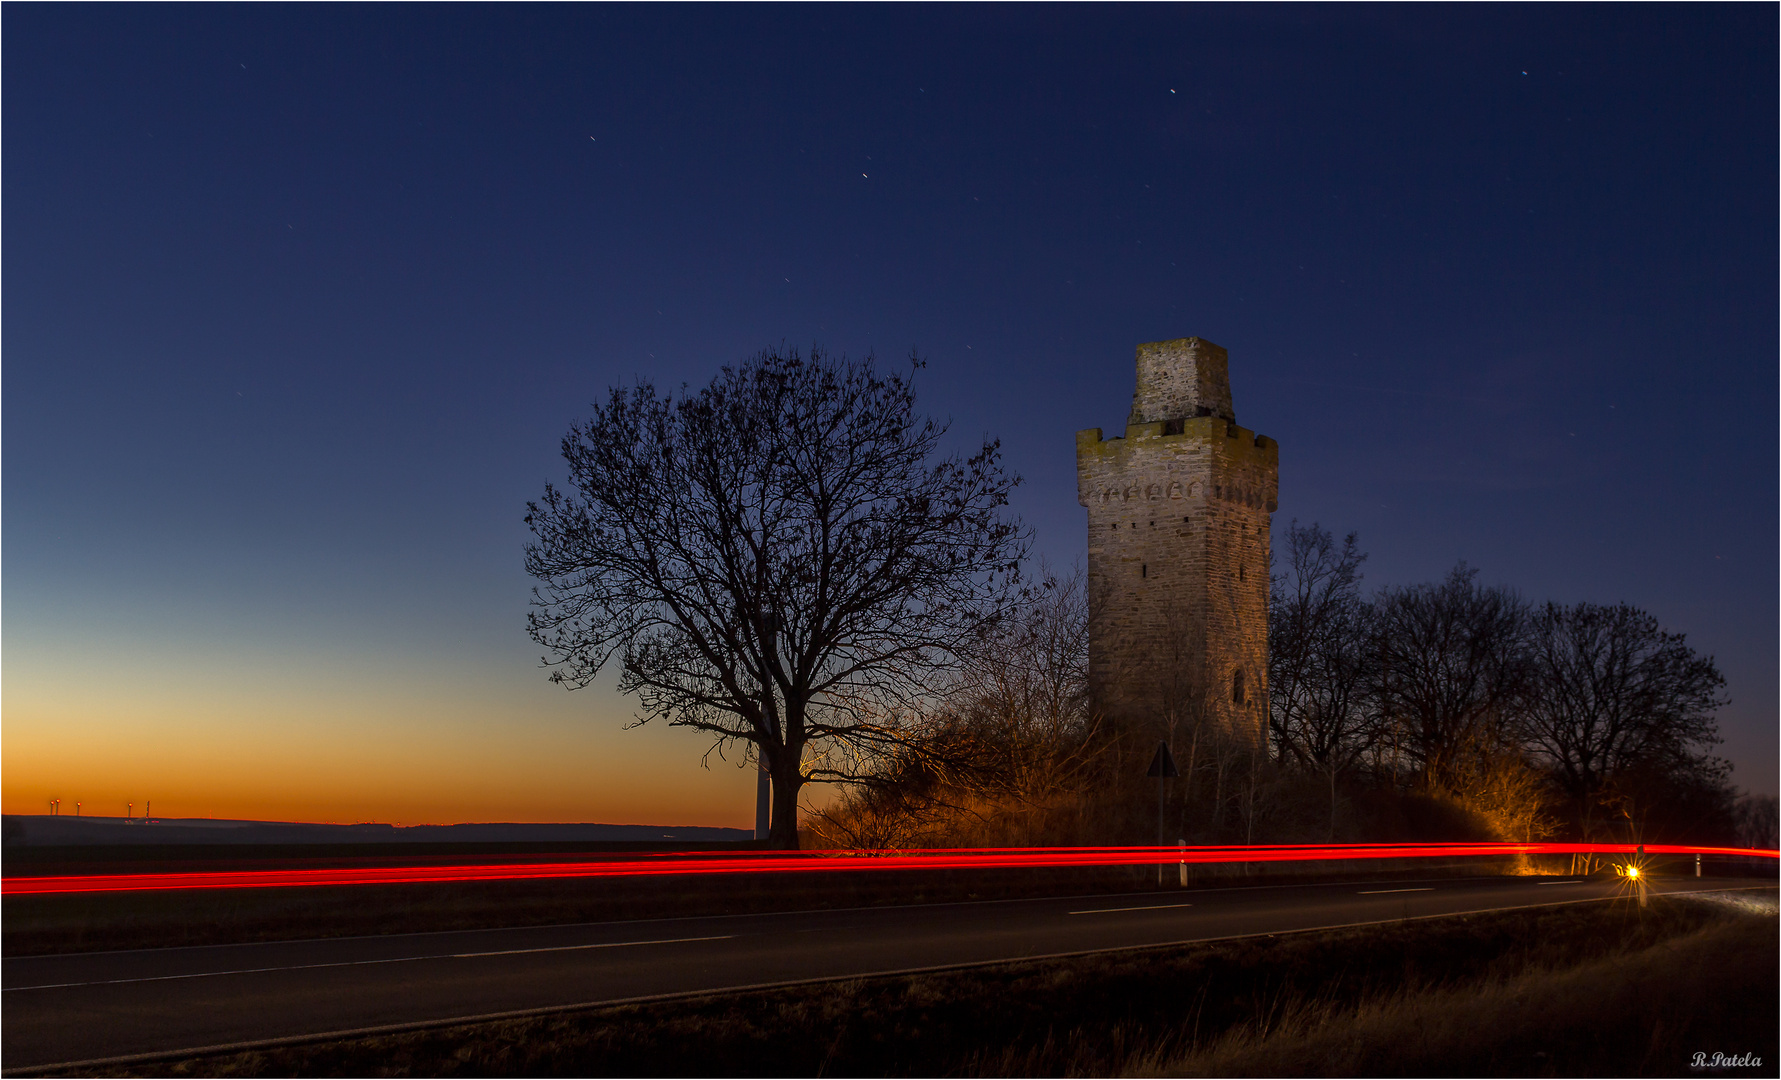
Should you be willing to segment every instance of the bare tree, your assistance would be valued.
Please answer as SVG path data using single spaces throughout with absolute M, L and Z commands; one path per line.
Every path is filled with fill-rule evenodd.
M 810 819 L 810 829 L 837 846 L 918 846 L 960 843 L 960 837 L 988 833 L 1005 838 L 1058 832 L 1057 814 L 1082 792 L 1096 749 L 1096 725 L 1088 710 L 1086 678 L 1087 624 L 1082 575 L 1079 569 L 1061 579 L 1042 569 L 1042 581 L 1028 594 L 1031 599 L 960 655 L 958 672 L 919 727 L 911 724 L 906 741 L 880 756 L 868 780 Z
M 1294 520 L 1286 532 L 1284 568 L 1273 577 L 1270 599 L 1269 665 L 1270 717 L 1277 759 L 1322 772 L 1329 784 L 1331 838 L 1335 835 L 1338 777 L 1371 749 L 1377 732 L 1366 707 L 1374 654 L 1371 644 L 1375 610 L 1359 596 L 1360 566 L 1367 556 L 1359 550 L 1356 533 L 1349 533 L 1338 546 L 1332 534 L 1315 523 L 1302 527 Z
M 959 654 L 993 630 L 1014 600 L 1029 536 L 1005 511 L 1016 478 L 1002 470 L 997 441 L 985 441 L 972 457 L 940 456 L 946 426 L 916 414 L 910 376 L 878 373 L 871 358 L 858 362 L 767 351 L 674 399 L 645 384 L 618 389 L 561 443 L 571 482 L 528 506 L 527 571 L 538 579 L 529 631 L 548 651 L 554 682 L 585 687 L 614 656 L 620 664 L 619 688 L 641 700 L 639 723 L 658 718 L 714 736 L 714 749 L 741 740 L 772 776 L 771 843 L 796 848 L 799 790 L 809 780 L 858 781 L 875 755 L 908 742 L 907 723 Z
M 1475 582 L 1477 571 L 1461 563 L 1441 583 L 1382 590 L 1375 605 L 1374 643 L 1376 661 L 1372 697 L 1382 722 L 1395 728 L 1397 743 L 1427 789 L 1454 787 L 1463 771 L 1460 755 L 1493 752 L 1514 740 L 1507 724 L 1526 677 L 1525 606 L 1508 588 L 1483 588 Z
M 1712 716 L 1727 701 L 1721 694 L 1725 682 L 1710 658 L 1697 655 L 1679 634 L 1665 632 L 1652 615 L 1625 604 L 1606 606 L 1584 603 L 1568 607 L 1547 603 L 1531 618 L 1531 681 L 1520 713 L 1527 745 L 1548 763 L 1586 836 L 1602 795 L 1639 766 L 1681 767 L 1719 739 Z
M 1083 575 L 1079 567 L 1061 579 L 1046 571 L 1029 604 L 983 636 L 961 659 L 960 670 L 946 697 L 955 716 L 993 753 L 996 763 L 985 781 L 1027 799 L 1065 787 L 1063 776 L 1079 761 L 1092 726 L 1087 693 L 1087 617 Z
M 1777 846 L 1778 831 L 1781 831 L 1781 807 L 1776 796 L 1760 796 L 1745 793 L 1734 805 L 1734 825 L 1736 842 L 1741 846 L 1761 849 L 1774 850 Z

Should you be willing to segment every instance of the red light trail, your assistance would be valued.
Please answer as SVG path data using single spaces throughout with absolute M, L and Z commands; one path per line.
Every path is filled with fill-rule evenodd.
M 1660 845 L 1535 843 L 1450 843 L 1446 844 L 1392 844 L 984 849 L 936 849 L 924 851 L 851 851 L 676 854 L 590 861 L 519 864 L 322 868 L 26 877 L 9 877 L 0 882 L 0 894 L 12 896 L 183 890 L 272 888 L 726 874 L 897 870 L 1063 868 L 1124 865 L 1312 862 L 1316 861 L 1488 857 L 1523 855 L 1688 855 L 1735 856 L 1777 859 L 1778 850 Z

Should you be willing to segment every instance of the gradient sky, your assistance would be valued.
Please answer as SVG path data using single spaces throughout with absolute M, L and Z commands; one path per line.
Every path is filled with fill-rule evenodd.
M 557 441 L 611 383 L 693 384 L 768 344 L 929 358 L 917 390 L 961 440 L 1001 436 L 1041 555 L 1068 566 L 1086 546 L 1074 482 L 1074 431 L 1124 425 L 1137 342 L 1198 334 L 1228 347 L 1239 421 L 1281 442 L 1280 515 L 1361 533 L 1370 585 L 1430 580 L 1462 558 L 1532 599 L 1630 601 L 1718 659 L 1734 702 L 1720 717 L 1738 785 L 1777 790 L 1777 36 L 1774 6 L 826 7 L 8 6 L 4 10 L 4 390 L 3 793 L 6 812 L 41 812 L 51 796 L 106 815 L 153 798 L 156 815 L 400 821 L 583 820 L 748 826 L 753 780 L 680 729 L 623 730 L 633 706 L 606 686 L 570 694 L 547 683 L 525 631 L 524 503 L 561 475 Z

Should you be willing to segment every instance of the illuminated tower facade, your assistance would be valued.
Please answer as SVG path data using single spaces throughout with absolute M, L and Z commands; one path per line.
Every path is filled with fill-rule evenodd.
M 1226 350 L 1201 338 L 1139 344 L 1133 406 L 1123 437 L 1105 438 L 1098 427 L 1077 434 L 1079 500 L 1088 512 L 1089 678 L 1093 705 L 1105 719 L 1126 729 L 1184 735 L 1197 724 L 1264 744 L 1267 713 L 1267 655 L 1270 519 L 1277 506 L 1278 443 L 1237 425 L 1231 398 Z

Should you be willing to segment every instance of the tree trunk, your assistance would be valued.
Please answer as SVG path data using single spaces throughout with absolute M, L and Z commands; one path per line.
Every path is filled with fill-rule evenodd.
M 1179 828 L 1180 838 L 1186 839 L 1186 817 L 1192 804 L 1194 785 L 1196 774 L 1197 743 L 1201 725 L 1196 721 L 1193 728 L 1193 734 L 1191 739 L 1187 769 L 1182 774 L 1184 780 L 1181 817 Z
M 1337 769 L 1335 763 L 1334 751 L 1332 751 L 1326 761 L 1329 772 L 1330 790 L 1330 812 L 1329 835 L 1328 841 L 1333 844 L 1335 840 L 1337 809 Z
M 790 763 L 776 762 L 773 772 L 772 795 L 773 803 L 768 845 L 771 849 L 793 851 L 800 847 L 797 833 L 799 796 L 803 780 L 798 758 L 785 753 L 782 757 L 790 758 Z
M 1222 829 L 1223 799 L 1222 793 L 1227 763 L 1225 757 L 1224 750 L 1221 746 L 1215 754 L 1215 787 L 1213 807 L 1213 824 L 1215 835 Z
M 1255 795 L 1258 784 L 1259 759 L 1253 748 L 1249 753 L 1249 772 L 1245 797 L 1245 844 L 1253 844 L 1253 829 L 1255 813 Z

